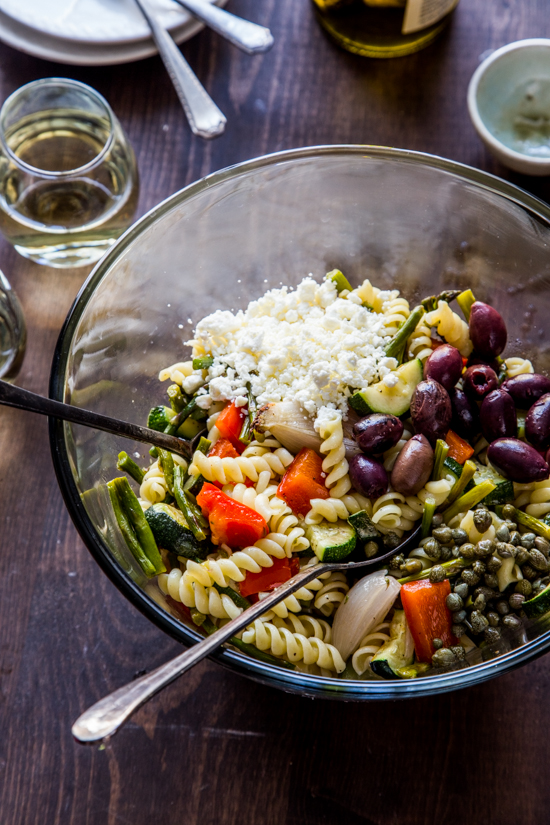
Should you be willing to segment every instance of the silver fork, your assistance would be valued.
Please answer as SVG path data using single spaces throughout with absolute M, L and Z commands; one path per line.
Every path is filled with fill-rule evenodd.
M 224 131 L 227 119 L 208 94 L 185 59 L 170 35 L 158 21 L 147 0 L 135 0 L 148 23 L 155 43 L 180 100 L 192 131 L 195 135 L 208 139 L 221 135 Z
M 420 526 L 398 546 L 383 556 L 355 563 L 319 563 L 303 569 L 287 582 L 281 585 L 270 595 L 248 608 L 243 613 L 191 648 L 153 671 L 113 692 L 93 705 L 79 717 L 72 727 L 73 736 L 81 743 L 90 744 L 112 736 L 137 709 L 160 690 L 214 651 L 219 646 L 284 599 L 322 573 L 341 571 L 352 572 L 374 565 L 378 565 L 415 544 L 421 532 Z
M 249 54 L 265 53 L 274 45 L 274 39 L 269 29 L 239 17 L 203 0 L 174 0 L 195 17 L 239 48 Z

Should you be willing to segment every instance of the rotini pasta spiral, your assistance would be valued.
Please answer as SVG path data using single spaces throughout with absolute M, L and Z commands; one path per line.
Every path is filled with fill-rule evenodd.
M 521 374 L 534 373 L 534 369 L 530 360 L 519 357 L 511 357 L 504 360 L 507 373 L 507 377 L 511 378 Z
M 550 480 L 548 480 L 533 483 L 530 497 L 530 501 L 526 509 L 527 513 L 539 519 L 543 519 L 550 511 Z
M 298 518 L 293 514 L 289 507 L 285 505 L 284 509 L 272 516 L 269 523 L 270 530 L 279 537 L 279 541 L 284 536 L 284 545 L 285 552 L 288 558 L 294 552 L 298 552 L 308 548 L 310 545 L 308 539 L 306 538 L 304 529 L 300 526 Z
M 311 499 L 310 504 L 311 508 L 305 518 L 306 525 L 318 524 L 324 519 L 333 523 L 340 519 L 346 519 L 352 514 L 364 509 L 367 513 L 367 515 L 372 516 L 372 504 L 369 499 L 355 492 L 344 495 L 339 499 L 332 498 L 326 499 Z
M 224 485 L 231 482 L 243 483 L 246 477 L 254 482 L 258 481 L 262 472 L 269 472 L 270 476 L 283 475 L 289 463 L 288 458 L 289 452 L 283 449 L 272 452 L 268 452 L 261 456 L 256 455 L 247 457 L 243 455 L 236 458 L 229 457 L 223 458 L 216 456 L 206 456 L 199 451 L 195 452 L 192 464 L 189 469 L 190 473 L 196 475 L 202 474 L 204 478 L 211 482 L 216 481 Z
M 326 643 L 330 643 L 332 638 L 332 629 L 330 624 L 326 621 L 322 619 L 318 619 L 312 616 L 304 614 L 290 614 L 284 619 L 275 616 L 271 622 L 278 628 L 285 628 L 294 633 L 298 633 L 308 638 L 315 637 Z M 260 619 L 265 620 L 265 616 Z
M 400 297 L 387 301 L 383 305 L 384 327 L 386 334 L 393 336 L 408 318 L 410 314 L 410 309 L 408 301 L 403 298 Z
M 245 643 L 254 644 L 259 650 L 269 651 L 274 655 L 286 659 L 291 662 L 303 661 L 307 665 L 313 664 L 330 671 L 340 673 L 345 669 L 345 663 L 337 649 L 332 645 L 315 636 L 308 637 L 300 633 L 293 633 L 285 627 L 279 627 L 271 623 L 257 620 L 243 632 L 242 638 Z
M 365 636 L 362 640 L 359 647 L 352 656 L 352 667 L 358 675 L 363 675 L 369 667 L 370 663 L 382 645 L 391 640 L 389 630 L 390 626 L 390 622 L 382 622 L 374 628 L 374 630 Z
M 192 361 L 188 361 L 184 362 L 178 362 L 167 368 L 160 371 L 159 376 L 159 381 L 165 381 L 169 379 L 171 382 L 176 383 L 181 386 L 185 379 L 193 374 L 194 370 L 193 371 Z
M 373 286 L 367 278 L 360 287 L 353 290 L 351 294 L 357 295 L 363 304 L 374 311 L 374 312 L 381 313 L 383 304 L 388 294 L 383 294 L 379 288 Z
M 425 315 L 425 323 L 430 326 L 436 326 L 439 334 L 450 344 L 456 347 L 465 358 L 471 354 L 473 347 L 469 337 L 469 327 L 457 314 L 452 311 L 448 303 L 440 300 L 437 309 Z
M 332 573 L 323 583 L 322 587 L 317 593 L 314 599 L 314 607 L 318 610 L 325 616 L 331 616 L 344 599 L 349 589 L 345 573 Z
M 419 323 L 409 339 L 408 344 L 408 357 L 411 359 L 415 358 L 419 359 L 423 362 L 432 354 L 432 341 L 430 328 L 425 322 L 424 317 Z
M 164 474 L 157 460 L 149 468 L 146 473 L 140 486 L 139 496 L 148 505 L 154 504 L 163 501 L 168 493 L 168 489 Z
M 323 440 L 319 449 L 325 456 L 322 463 L 323 470 L 327 475 L 325 485 L 330 491 L 331 498 L 339 498 L 347 493 L 352 488 L 348 473 L 349 466 L 345 454 L 343 435 L 342 419 L 341 414 L 335 411 L 330 411 L 318 419 L 317 427 L 320 435 Z
M 277 485 L 271 485 L 259 493 L 255 487 L 247 487 L 245 484 L 240 483 L 233 485 L 226 485 L 222 488 L 224 493 L 239 502 L 259 513 L 268 524 L 272 516 L 282 513 L 286 507 L 285 502 L 277 497 Z

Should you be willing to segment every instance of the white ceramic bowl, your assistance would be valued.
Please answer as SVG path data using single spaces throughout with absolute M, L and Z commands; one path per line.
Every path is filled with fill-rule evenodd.
M 550 175 L 550 40 L 541 38 L 518 41 L 498 49 L 482 62 L 472 77 L 468 91 L 468 106 L 471 119 L 478 134 L 487 147 L 503 164 L 520 173 L 539 176 Z

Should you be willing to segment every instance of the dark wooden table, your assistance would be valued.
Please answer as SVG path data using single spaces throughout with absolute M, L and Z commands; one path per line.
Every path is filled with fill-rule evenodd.
M 4 825 L 143 825 L 151 823 L 197 825 L 321 825 L 371 823 L 378 825 L 493 823 L 500 825 L 549 822 L 550 796 L 547 768 L 550 755 L 549 660 L 546 656 L 514 673 L 466 691 L 408 702 L 359 705 L 301 699 L 252 683 L 212 663 L 203 663 L 144 707 L 114 740 L 103 749 L 78 747 L 70 736 L 70 724 L 83 709 L 142 670 L 162 663 L 181 649 L 130 606 L 91 560 L 65 510 L 52 469 L 45 419 L 0 409 L 0 822 Z M 275 150 L 324 143 L 374 143 L 432 152 L 494 172 L 548 199 L 548 181 L 516 177 L 488 157 L 469 123 L 465 101 L 467 83 L 483 52 L 517 39 L 549 35 L 548 0 L 462 0 L 451 29 L 430 49 L 405 59 L 371 62 L 337 50 L 316 26 L 308 0 L 232 0 L 229 8 L 272 27 L 277 46 L 264 57 L 249 58 L 205 31 L 182 49 L 229 119 L 226 135 L 210 143 L 191 137 L 174 92 L 157 57 L 122 67 L 85 69 L 48 63 L 0 46 L 1 99 L 26 82 L 45 76 L 69 76 L 89 83 L 105 95 L 121 119 L 137 152 L 142 182 L 140 214 L 194 179 L 230 164 Z M 29 264 L 0 240 L 0 264 L 21 296 L 29 328 L 28 351 L 19 384 L 46 394 L 49 368 L 57 333 L 87 271 L 58 271 Z

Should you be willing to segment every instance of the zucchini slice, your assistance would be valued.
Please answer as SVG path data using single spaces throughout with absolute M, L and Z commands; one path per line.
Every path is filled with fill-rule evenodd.
M 398 670 L 411 666 L 414 658 L 414 643 L 403 610 L 396 610 L 390 625 L 390 640 L 381 647 L 371 661 L 370 666 L 374 673 L 386 679 L 393 679 L 400 678 Z
M 539 593 L 533 598 L 523 603 L 522 607 L 528 618 L 536 618 L 550 611 L 550 584 L 544 590 Z
M 491 481 L 496 485 L 495 489 L 482 500 L 482 503 L 486 505 L 500 505 L 514 501 L 514 489 L 513 482 L 502 477 L 494 468 L 483 465 L 475 461 L 477 467 L 473 481 L 476 486 L 487 480 Z
M 145 517 L 159 547 L 189 559 L 206 558 L 208 547 L 207 543 L 197 541 L 189 527 L 185 518 L 181 512 L 174 507 L 164 503 L 159 503 L 153 505 L 145 511 Z
M 348 524 L 352 526 L 356 532 L 357 540 L 361 543 L 366 543 L 370 541 L 380 542 L 382 538 L 380 532 L 370 518 L 365 510 L 361 510 L 349 516 L 348 520 Z
M 375 412 L 400 416 L 408 411 L 414 391 L 418 383 L 423 380 L 423 364 L 418 358 L 399 366 L 391 375 L 397 376 L 397 382 L 394 386 L 390 386 L 383 381 L 373 384 L 362 390 L 355 393 L 349 400 L 350 406 L 362 416 Z
M 164 406 L 156 406 L 151 409 L 148 415 L 147 426 L 151 429 L 161 432 L 164 432 L 165 428 L 170 425 L 171 421 L 175 414 L 171 408 Z
M 447 477 L 453 476 L 455 482 L 460 478 L 462 474 L 463 466 L 459 464 L 456 460 L 452 458 L 447 456 L 443 464 L 444 470 L 444 476 Z
M 307 529 L 305 534 L 310 543 L 312 549 L 321 562 L 337 562 L 349 556 L 356 546 L 356 530 L 345 521 L 339 520 L 334 523 L 323 522 L 317 525 L 310 525 Z

